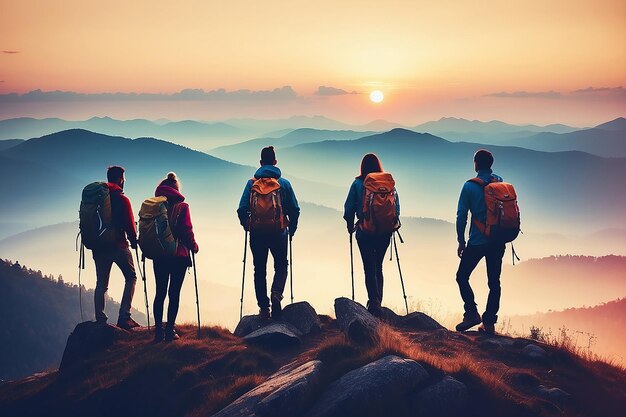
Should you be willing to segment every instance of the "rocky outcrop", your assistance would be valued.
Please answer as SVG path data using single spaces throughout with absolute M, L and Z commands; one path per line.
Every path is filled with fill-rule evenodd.
M 266 335 L 273 333 L 280 333 L 289 337 L 289 338 L 305 336 L 309 334 L 320 330 L 321 326 L 320 320 L 314 308 L 308 302 L 299 302 L 285 306 L 280 320 L 269 320 L 263 319 L 256 315 L 244 316 L 238 324 L 234 332 L 236 336 L 243 337 L 247 340 L 256 340 L 259 336 Z M 264 329 L 267 327 L 271 329 Z
M 287 305 L 283 310 L 281 320 L 290 324 L 297 329 L 301 334 L 306 335 L 321 330 L 321 325 L 320 320 L 314 308 L 307 302 L 298 302 L 296 303 Z
M 443 326 L 429 316 L 421 312 L 413 312 L 401 318 L 399 325 L 407 328 L 413 330 L 425 331 L 440 330 L 445 329 Z
M 349 339 L 358 344 L 374 344 L 378 339 L 377 331 L 380 321 L 369 313 L 365 307 L 345 297 L 341 297 L 336 299 L 334 304 L 337 323 L 340 329 L 347 335 Z
M 294 327 L 287 323 L 275 322 L 269 322 L 271 323 L 254 331 L 245 336 L 244 340 L 250 343 L 259 344 L 269 347 L 280 348 L 287 347 L 299 344 L 301 341 L 300 337 L 301 333 Z
M 450 376 L 445 376 L 442 380 L 426 388 L 418 393 L 414 407 L 415 415 L 433 417 L 448 417 L 461 416 L 466 408 L 468 400 L 468 394 L 467 387 L 462 383 Z
M 538 361 L 545 361 L 547 358 L 547 352 L 542 348 L 533 344 L 529 344 L 521 350 L 521 354 L 526 357 Z
M 240 397 L 231 404 L 216 414 L 215 417 L 254 416 L 301 416 L 319 389 L 321 382 L 322 363 L 318 361 L 311 361 L 297 367 L 292 364 L 287 365 L 268 378 L 265 382 Z
M 398 415 L 405 414 L 408 410 L 402 410 L 403 407 L 408 407 L 407 394 L 421 385 L 430 377 L 427 371 L 415 361 L 390 355 L 345 374 L 336 381 L 330 384 L 306 415 L 308 417 L 335 416 L 339 417 L 350 416 L 379 416 L 388 415 L 393 404 L 393 413 Z
M 75 365 L 80 363 L 94 354 L 105 349 L 113 344 L 115 340 L 122 339 L 128 337 L 128 333 L 116 326 L 89 321 L 78 324 L 69 337 L 63 355 L 59 370 L 63 371 Z

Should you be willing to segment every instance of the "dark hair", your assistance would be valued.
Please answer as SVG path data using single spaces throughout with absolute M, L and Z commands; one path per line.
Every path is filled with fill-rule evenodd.
M 180 191 L 180 190 L 182 186 L 180 182 L 177 177 L 176 173 L 172 172 L 167 173 L 167 177 L 160 182 L 159 186 L 168 186 Z
M 274 148 L 273 146 L 269 146 L 264 148 L 263 148 L 261 152 L 261 164 L 264 165 L 274 165 L 276 158 Z
M 474 161 L 478 170 L 485 169 L 490 169 L 494 161 L 494 157 L 493 157 L 492 153 L 484 149 L 479 149 L 474 155 Z
M 363 180 L 369 174 L 375 172 L 381 172 L 383 171 L 381 163 L 379 159 L 376 155 L 372 153 L 367 153 L 363 158 L 361 162 L 361 171 L 360 176 L 356 177 Z
M 113 183 L 119 183 L 119 182 L 122 178 L 124 174 L 125 170 L 123 167 L 119 166 L 109 166 L 107 170 L 107 181 Z

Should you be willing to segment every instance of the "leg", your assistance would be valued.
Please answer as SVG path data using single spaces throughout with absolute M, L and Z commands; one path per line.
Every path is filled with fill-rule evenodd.
M 383 263 L 389 246 L 391 241 L 391 236 L 377 236 L 376 239 L 375 260 L 376 266 L 376 282 L 378 290 L 379 302 L 382 302 L 383 296 L 383 285 L 384 281 L 383 272 Z
M 111 269 L 113 261 L 112 261 L 109 253 L 104 250 L 93 250 L 92 253 L 95 264 L 97 281 L 94 293 L 95 319 L 99 322 L 106 322 L 108 318 L 104 310 L 105 308 L 105 295 L 108 290 L 108 287 Z
M 488 324 L 493 324 L 497 322 L 497 314 L 499 309 L 501 293 L 500 278 L 502 266 L 502 261 L 505 251 L 505 244 L 495 245 L 488 248 L 486 255 L 486 262 L 488 279 L 489 293 L 485 312 L 482 317 L 484 322 Z
M 156 291 L 153 306 L 153 312 L 155 323 L 155 327 L 162 327 L 164 303 L 167 292 L 169 277 L 169 268 L 165 259 L 153 259 L 153 267 L 156 284 Z
M 265 308 L 269 307 L 269 299 L 267 295 L 266 273 L 268 253 L 269 248 L 266 236 L 258 233 L 250 233 L 250 245 L 253 256 L 254 272 L 254 280 L 255 290 L 258 306 L 261 308 Z
M 484 255 L 484 252 L 481 246 L 476 246 L 468 245 L 464 251 L 462 256 L 456 276 L 456 280 L 459 286 L 461 296 L 464 302 L 464 309 L 466 314 L 475 313 L 477 309 L 472 289 L 469 283 L 470 275 Z
M 136 274 L 131 252 L 128 247 L 119 249 L 115 261 L 115 262 L 120 269 L 125 279 L 125 284 L 121 302 L 120 303 L 119 317 L 118 321 L 129 319 L 131 315 L 131 309 L 136 283 Z
M 287 252 L 288 244 L 288 233 L 281 233 L 274 236 L 272 236 L 269 248 L 274 260 L 274 277 L 270 292 L 280 294 L 281 300 L 288 274 L 287 272 L 288 266 Z
M 167 318 L 167 327 L 173 329 L 176 319 L 179 307 L 180 294 L 187 269 L 187 265 L 183 262 L 185 260 L 173 259 L 171 265 L 171 279 L 168 294 L 169 300 Z
M 373 303 L 379 303 L 380 297 L 378 289 L 378 284 L 376 280 L 376 266 L 375 247 L 372 241 L 372 237 L 364 234 L 357 235 L 357 242 L 360 252 L 364 268 L 366 288 L 368 293 L 368 300 Z

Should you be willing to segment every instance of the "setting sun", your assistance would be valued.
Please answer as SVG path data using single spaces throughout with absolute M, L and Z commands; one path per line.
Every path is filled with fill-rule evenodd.
M 381 103 L 384 99 L 384 95 L 382 91 L 378 90 L 375 90 L 370 93 L 370 100 L 375 103 Z

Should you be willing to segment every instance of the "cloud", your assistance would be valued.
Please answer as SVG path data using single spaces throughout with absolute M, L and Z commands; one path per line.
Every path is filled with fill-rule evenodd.
M 510 98 L 537 98 L 556 99 L 564 97 L 560 92 L 552 91 L 538 92 L 529 92 L 525 91 L 509 92 L 505 92 L 493 93 L 485 95 L 487 97 Z
M 2 52 L 5 54 L 17 54 L 21 52 L 22 51 L 8 50 L 3 50 Z
M 620 98 L 626 98 L 626 90 L 621 86 L 617 87 L 602 87 L 598 88 L 590 87 L 583 89 L 579 89 L 571 92 L 572 95 L 581 96 L 579 97 L 586 96 L 595 95 L 608 96 Z
M 43 91 L 39 89 L 22 94 L 14 93 L 0 94 L 0 102 L 69 102 L 92 101 L 202 101 L 229 102 L 256 102 L 265 101 L 280 102 L 298 100 L 300 97 L 290 85 L 270 90 L 251 90 L 245 89 L 230 91 L 219 89 L 207 91 L 200 89 L 185 89 L 173 94 L 149 93 L 81 93 L 66 91 Z
M 319 86 L 317 91 L 314 92 L 315 95 L 320 96 L 334 96 L 354 94 L 359 94 L 355 91 L 349 92 L 345 90 L 342 89 L 329 86 Z

